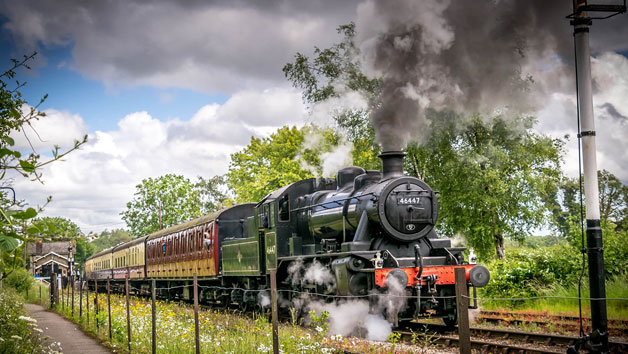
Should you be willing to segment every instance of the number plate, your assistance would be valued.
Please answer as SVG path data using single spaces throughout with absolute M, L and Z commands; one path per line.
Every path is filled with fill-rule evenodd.
M 401 197 L 397 199 L 397 204 L 400 205 L 420 205 L 421 203 L 421 197 L 417 196 L 410 196 L 408 197 Z

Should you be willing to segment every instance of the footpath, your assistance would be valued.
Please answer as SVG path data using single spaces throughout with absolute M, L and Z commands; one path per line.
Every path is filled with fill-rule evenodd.
M 103 346 L 96 340 L 90 337 L 81 331 L 77 325 L 64 318 L 58 314 L 47 310 L 43 307 L 35 304 L 25 304 L 25 308 L 32 318 L 36 319 L 38 327 L 43 331 L 40 338 L 44 338 L 44 344 L 54 350 L 67 354 L 109 354 L 113 352 Z

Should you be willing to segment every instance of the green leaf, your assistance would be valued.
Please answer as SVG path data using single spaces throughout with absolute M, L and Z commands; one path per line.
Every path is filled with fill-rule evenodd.
M 27 228 L 27 233 L 31 235 L 33 235 L 37 234 L 41 231 L 38 227 L 34 226 L 30 226 L 32 227 Z
M 0 158 L 13 153 L 12 151 L 6 148 L 1 148 L 0 151 Z
M 19 163 L 22 168 L 25 172 L 34 172 L 35 168 L 35 166 L 29 162 L 25 160 L 20 160 Z
M 0 250 L 7 252 L 12 250 L 18 247 L 18 243 L 17 239 L 8 236 L 3 234 L 0 234 Z
M 14 139 L 10 138 L 12 137 L 6 136 L 2 138 L 8 145 L 13 146 L 15 144 Z
M 13 215 L 13 218 L 23 220 L 34 218 L 37 214 L 36 210 L 32 208 L 28 208 L 26 211 L 22 211 L 17 213 Z

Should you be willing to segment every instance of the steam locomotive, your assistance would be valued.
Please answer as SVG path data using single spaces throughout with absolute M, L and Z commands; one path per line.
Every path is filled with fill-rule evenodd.
M 278 288 L 283 299 L 279 304 L 290 304 L 296 294 L 310 293 L 332 297 L 362 297 L 371 299 L 392 291 L 407 301 L 386 317 L 394 324 L 424 316 L 440 317 L 449 325 L 455 325 L 456 313 L 454 267 L 465 267 L 468 286 L 484 287 L 489 279 L 489 272 L 484 266 L 466 263 L 463 256 L 464 248 L 452 247 L 450 239 L 438 237 L 434 229 L 438 214 L 438 203 L 435 193 L 423 180 L 403 175 L 403 151 L 389 151 L 381 154 L 382 172 L 347 166 L 338 172 L 336 178 L 315 178 L 298 181 L 270 193 L 258 203 L 241 204 L 168 228 L 97 253 L 86 261 L 86 277 L 91 287 L 104 288 L 104 279 L 110 279 L 114 290 L 123 290 L 126 276 L 138 293 L 150 293 L 150 279 L 158 282 L 158 297 L 190 299 L 192 293 L 189 286 L 195 273 L 201 286 L 200 301 L 217 306 L 237 306 L 248 309 L 261 306 L 260 292 L 269 288 L 270 270 L 276 270 Z M 313 264 L 329 274 L 324 280 L 304 274 Z

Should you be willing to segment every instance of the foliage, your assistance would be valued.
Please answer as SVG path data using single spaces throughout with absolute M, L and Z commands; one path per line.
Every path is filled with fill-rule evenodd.
M 536 134 L 531 129 L 535 121 L 531 118 L 521 118 L 514 120 L 506 120 L 498 116 L 491 119 L 483 119 L 477 116 L 467 120 L 453 113 L 432 111 L 428 113 L 431 133 L 423 144 L 415 144 L 407 147 L 406 169 L 408 173 L 421 177 L 439 192 L 439 230 L 447 236 L 463 235 L 467 241 L 484 259 L 496 253 L 499 259 L 504 257 L 504 238 L 511 238 L 521 240 L 545 221 L 546 214 L 545 197 L 558 184 L 561 174 L 560 163 L 563 141 Z
M 582 211 L 582 218 L 585 218 L 585 204 L 584 196 L 582 196 L 582 210 L 580 202 L 581 197 L 578 178 L 564 178 L 559 187 L 553 194 L 549 196 L 547 203 L 551 206 L 553 223 L 559 233 L 566 238 L 576 246 L 581 244 L 581 225 L 580 223 Z M 628 229 L 628 186 L 622 184 L 620 180 L 610 172 L 605 170 L 597 171 L 599 190 L 600 216 L 602 224 L 613 225 L 619 231 L 624 229 Z
M 213 177 L 206 179 L 198 175 L 198 179 L 194 186 L 194 190 L 198 193 L 201 201 L 201 210 L 204 215 L 232 205 L 234 201 L 231 197 L 230 192 L 227 188 L 226 176 L 222 175 L 218 175 Z
M 227 180 L 229 186 L 235 193 L 237 202 L 259 201 L 270 192 L 296 181 L 322 175 L 321 153 L 329 151 L 340 142 L 340 136 L 329 129 L 324 129 L 313 126 L 307 126 L 300 129 L 285 126 L 279 129 L 269 137 L 263 138 L 252 137 L 250 143 L 242 151 L 232 154 Z M 317 136 L 316 143 L 312 144 L 306 144 L 306 139 L 311 136 Z
M 106 230 L 102 231 L 98 237 L 91 242 L 91 246 L 93 247 L 93 253 L 96 253 L 108 248 L 112 247 L 120 243 L 127 242 L 134 238 L 126 231 L 122 229 L 116 229 L 111 231 Z
M 41 217 L 33 220 L 30 225 L 34 233 L 45 241 L 63 241 L 72 240 L 78 237 L 82 237 L 83 233 L 78 226 L 78 225 L 69 219 L 61 217 Z
M 91 243 L 85 238 L 75 238 L 75 248 L 74 259 L 76 264 L 79 269 L 82 269 L 86 259 L 95 253 L 95 246 Z
M 511 250 L 506 258 L 492 261 L 488 266 L 492 278 L 486 287 L 479 289 L 482 298 L 516 298 L 540 296 L 552 286 L 568 286 L 576 283 L 581 267 L 581 258 L 578 252 L 565 243 L 553 246 L 534 249 L 517 249 Z M 513 302 L 512 306 L 521 306 L 522 302 Z
M 136 237 L 149 234 L 160 230 L 160 213 L 161 215 L 161 228 L 166 228 L 197 217 L 202 216 L 200 195 L 194 191 L 194 185 L 189 179 L 179 175 L 167 174 L 156 178 L 147 178 L 137 185 L 133 200 L 127 203 L 127 209 L 121 214 L 129 229 L 130 233 Z
M 23 303 L 20 297 L 13 291 L 9 289 L 3 289 L 0 293 L 0 333 L 0 353 L 36 353 L 43 352 L 45 348 L 36 332 L 42 331 L 36 327 L 37 320 L 28 317 L 23 308 Z
M 343 35 L 343 40 L 339 43 L 325 49 L 315 48 L 312 60 L 301 53 L 296 53 L 294 62 L 288 63 L 282 68 L 286 77 L 295 87 L 303 90 L 303 100 L 307 103 L 314 105 L 333 98 L 339 98 L 344 92 L 357 92 L 371 101 L 379 90 L 380 82 L 376 79 L 370 79 L 361 72 L 360 64 L 357 60 L 359 50 L 354 44 L 355 30 L 355 25 L 351 23 L 337 27 L 337 32 Z M 335 114 L 334 119 L 339 129 L 346 134 L 353 145 L 352 153 L 354 164 L 369 169 L 375 169 L 379 167 L 380 162 L 377 158 L 379 147 L 375 140 L 375 132 L 368 120 L 369 110 L 339 109 Z
M 51 158 L 42 159 L 40 154 L 33 149 L 28 155 L 24 155 L 15 145 L 15 141 L 10 135 L 18 133 L 24 133 L 26 129 L 32 129 L 32 123 L 44 117 L 44 113 L 39 111 L 38 108 L 48 96 L 46 95 L 34 106 L 29 106 L 27 101 L 22 96 L 20 89 L 26 84 L 15 79 L 17 70 L 21 68 L 30 69 L 27 63 L 37 54 L 35 53 L 29 56 L 24 56 L 22 60 L 12 59 L 12 66 L 0 75 L 0 181 L 4 180 L 9 170 L 13 174 L 41 182 L 41 169 L 45 166 L 62 158 L 72 151 L 77 149 L 87 141 L 87 134 L 80 140 L 74 141 L 74 146 L 65 152 L 61 152 L 59 146 L 54 146 Z M 0 201 L 0 251 L 8 251 L 18 247 L 18 240 L 24 240 L 25 234 L 22 229 L 25 222 L 35 217 L 42 209 L 28 208 L 24 211 L 13 211 L 8 208 L 14 205 L 3 190 L 2 197 Z M 37 231 L 32 228 L 27 228 L 28 234 L 33 234 Z M 50 202 L 51 197 L 47 197 Z
M 535 134 L 531 129 L 534 120 L 524 117 L 512 122 L 500 118 L 462 117 L 451 112 L 432 111 L 427 113 L 430 124 L 428 138 L 407 148 L 406 171 L 424 179 L 440 192 L 440 213 L 439 229 L 449 236 L 460 234 L 466 238 L 469 245 L 475 248 L 482 257 L 488 258 L 495 254 L 503 258 L 505 238 L 523 239 L 536 226 L 544 221 L 546 209 L 543 197 L 554 189 L 560 174 L 559 163 L 562 150 L 562 141 Z M 360 70 L 360 66 L 356 59 L 359 52 L 354 43 L 355 29 L 353 24 L 338 27 L 338 32 L 344 35 L 343 40 L 327 49 L 315 48 L 313 60 L 297 52 L 294 62 L 284 66 L 284 73 L 293 86 L 303 89 L 303 101 L 314 104 L 338 97 L 348 91 L 358 92 L 373 102 L 380 89 L 380 82 L 367 78 Z M 379 162 L 376 157 L 380 150 L 375 141 L 375 134 L 368 119 L 369 111 L 340 110 L 334 117 L 338 129 L 345 131 L 353 145 L 354 162 L 366 168 L 378 168 Z
M 34 281 L 32 277 L 26 269 L 21 268 L 17 268 L 12 271 L 7 277 L 7 278 L 3 280 L 4 284 L 14 289 L 20 293 L 30 289 L 33 285 L 33 281 Z

